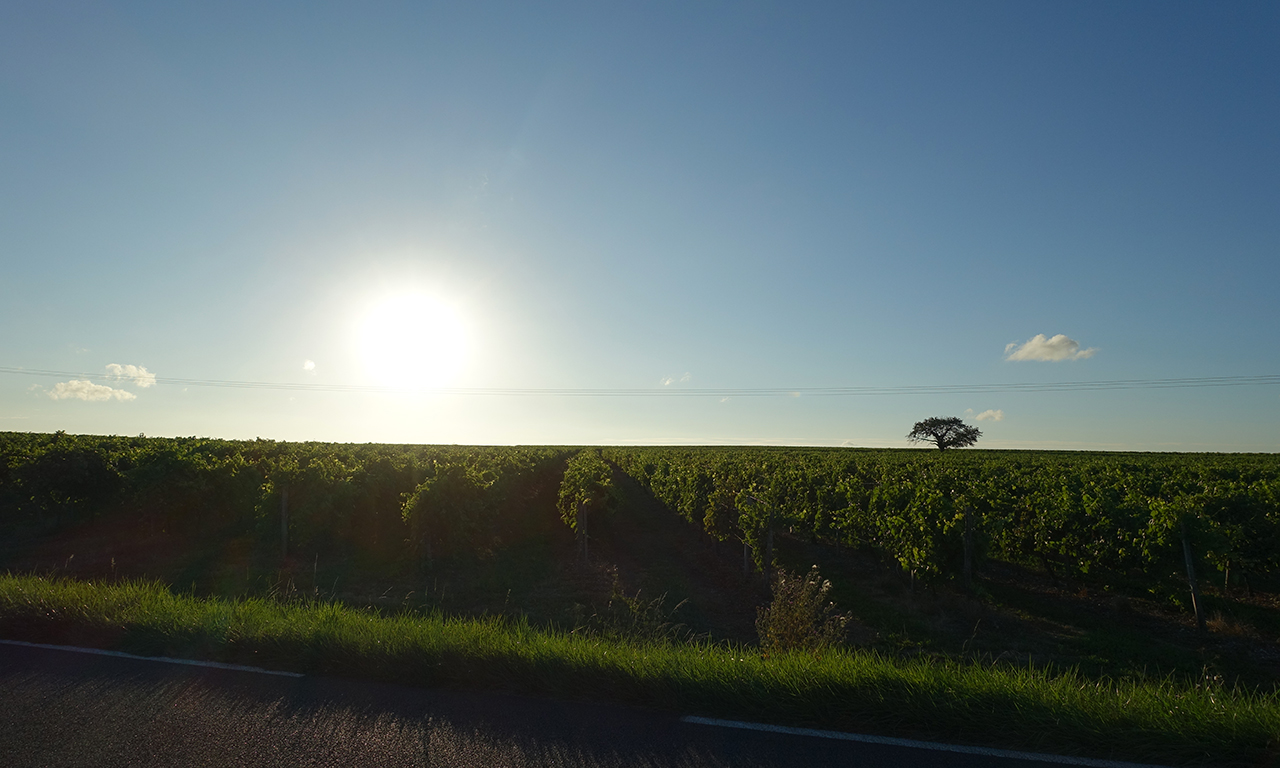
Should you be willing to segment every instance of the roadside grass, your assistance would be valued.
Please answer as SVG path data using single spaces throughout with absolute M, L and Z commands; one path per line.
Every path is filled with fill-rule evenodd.
M 1194 685 L 1171 678 L 1157 682 L 1085 678 L 1076 672 L 928 659 L 895 660 L 873 652 L 782 653 L 771 656 L 751 647 L 703 642 L 627 641 L 580 633 L 546 631 L 508 618 L 450 618 L 438 613 L 385 615 L 332 602 L 205 599 L 174 593 L 156 582 L 124 581 L 109 584 L 10 574 L 0 575 L 0 635 L 12 639 L 102 647 L 146 655 L 171 655 L 425 686 L 474 687 L 578 699 L 608 700 L 691 714 L 1045 752 L 1176 765 L 1274 765 L 1280 752 L 1280 694 L 1226 686 L 1207 678 Z

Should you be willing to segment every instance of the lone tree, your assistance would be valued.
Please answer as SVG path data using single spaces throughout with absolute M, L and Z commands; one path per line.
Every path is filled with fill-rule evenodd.
M 933 417 L 916 423 L 907 437 L 911 442 L 933 442 L 939 450 L 957 447 L 965 447 L 973 445 L 982 434 L 979 429 L 965 424 L 957 417 Z

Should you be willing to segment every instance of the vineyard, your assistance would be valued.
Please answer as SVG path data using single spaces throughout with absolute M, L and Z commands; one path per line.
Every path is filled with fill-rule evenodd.
M 968 584 L 988 560 L 1025 564 L 1057 577 L 1082 577 L 1176 595 L 1187 580 L 1246 590 L 1274 579 L 1280 566 L 1280 458 L 1272 455 L 1212 455 L 752 448 L 616 448 L 594 449 L 363 445 L 48 435 L 0 434 L 0 525 L 62 528 L 113 514 L 144 522 L 147 531 L 177 531 L 199 536 L 230 530 L 248 533 L 260 550 L 357 555 L 424 566 L 493 547 L 520 535 L 530 496 L 540 488 L 554 487 L 561 520 L 578 535 L 580 554 L 589 554 L 589 517 L 618 507 L 612 467 L 628 475 L 672 511 L 717 540 L 741 542 L 747 570 L 763 573 L 772 563 L 776 532 L 875 553 L 915 581 L 958 580 Z
M 1250 579 L 1271 579 L 1280 567 L 1280 457 L 1265 455 L 1080 454 L 1033 452 L 958 452 L 711 448 L 609 448 L 602 454 L 649 490 L 666 505 L 719 540 L 738 539 L 758 569 L 772 561 L 771 542 L 775 530 L 876 551 L 916 578 L 968 578 L 986 557 L 1033 565 L 1054 572 L 1166 589 L 1170 579 L 1213 575 L 1227 589 L 1235 585 L 1251 589 Z
M 1193 617 L 1203 633 L 1214 599 L 1274 593 L 1280 571 L 1280 456 L 758 448 L 593 448 L 358 445 L 4 433 L 0 437 L 0 568 L 62 566 L 91 577 L 118 574 L 197 582 L 210 593 L 257 594 L 310 570 L 313 591 L 325 579 L 418 593 L 421 604 L 468 612 L 521 611 L 534 619 L 571 626 L 593 611 L 593 603 L 636 599 L 636 590 L 688 600 L 699 631 L 744 640 L 769 573 L 778 567 L 807 570 L 799 545 L 823 548 L 824 569 L 869 562 L 913 593 L 945 588 L 981 601 L 996 585 L 990 574 L 1009 566 L 1059 585 L 1091 585 Z M 631 572 L 649 572 L 654 563 L 678 574 L 664 581 L 628 579 L 612 564 L 644 535 L 654 540 L 631 555 Z M 77 536 L 42 559 L 30 555 L 43 540 Z M 736 600 L 736 630 L 715 618 L 732 611 L 707 603 Z M 158 566 L 156 552 L 187 552 L 181 563 Z M 843 600 L 860 597 L 844 577 L 836 590 Z M 678 553 L 672 543 L 693 535 L 714 548 L 692 542 Z M 137 549 L 152 558 L 130 570 Z M 646 503 L 658 517 L 641 518 Z
M 439 446 L 352 445 L 246 441 L 11 434 L 0 434 L 0 526 L 61 530 L 108 516 L 143 523 L 146 531 L 203 536 L 248 533 L 257 547 L 285 555 L 300 552 L 369 557 L 387 562 L 409 560 L 424 563 L 489 547 L 518 529 L 524 500 L 540 484 L 558 481 L 568 450 Z

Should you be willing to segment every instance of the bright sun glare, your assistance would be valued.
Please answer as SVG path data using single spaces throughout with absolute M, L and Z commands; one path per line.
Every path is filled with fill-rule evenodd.
M 428 294 L 408 293 L 384 298 L 365 315 L 359 331 L 359 344 L 366 372 L 380 385 L 404 388 L 432 388 L 452 385 L 461 372 L 468 354 L 468 337 L 466 327 L 458 313 L 453 307 Z

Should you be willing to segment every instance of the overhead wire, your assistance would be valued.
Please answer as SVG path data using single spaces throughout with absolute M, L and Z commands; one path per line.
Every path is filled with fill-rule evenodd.
M 729 397 L 870 396 L 968 394 L 1015 392 L 1054 392 L 1256 386 L 1280 384 L 1280 375 L 1248 375 L 1243 376 L 1191 377 L 1152 379 L 1120 379 L 1085 381 L 922 385 L 809 387 L 725 388 L 672 387 L 632 388 L 425 387 L 421 388 L 377 385 L 333 384 L 313 382 L 275 382 L 156 376 L 145 378 L 148 383 L 221 388 L 293 391 L 401 394 L 426 394 L 460 396 L 553 397 Z M 137 378 L 119 374 L 64 371 L 0 366 L 0 373 L 28 376 L 110 382 L 123 382 Z

